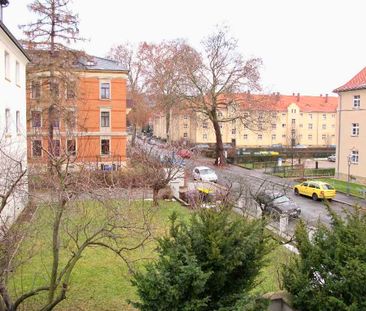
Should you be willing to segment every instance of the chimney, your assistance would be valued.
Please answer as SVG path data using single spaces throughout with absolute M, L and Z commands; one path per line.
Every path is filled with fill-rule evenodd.
M 328 103 L 328 94 L 326 94 L 325 97 L 325 103 Z
M 297 102 L 301 101 L 300 100 L 300 93 L 297 93 Z
M 0 0 L 0 21 L 3 21 L 3 7 L 7 7 L 9 3 L 9 1 L 7 0 Z
M 292 96 L 295 96 L 295 93 L 292 93 Z
M 280 96 L 280 92 L 276 92 L 278 93 L 275 95 Z
M 320 97 L 322 97 L 322 94 L 320 94 Z

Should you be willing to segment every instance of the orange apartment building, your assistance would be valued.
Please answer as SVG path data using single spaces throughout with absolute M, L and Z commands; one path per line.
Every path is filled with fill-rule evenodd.
M 49 137 L 48 108 L 42 106 L 42 95 L 50 91 L 50 83 L 44 83 L 36 76 L 28 80 L 29 85 L 27 95 L 27 126 L 28 160 L 32 168 L 42 166 L 46 163 L 49 156 L 49 148 L 53 149 L 52 155 L 56 157 L 66 156 L 72 160 L 72 165 L 76 168 L 81 165 L 98 169 L 117 169 L 125 164 L 126 158 L 126 82 L 128 71 L 121 67 L 115 61 L 97 57 L 90 57 L 81 68 L 75 69 L 78 79 L 73 83 L 78 86 L 69 89 L 64 85 L 57 85 L 57 93 L 60 98 L 60 108 L 57 113 L 57 118 L 53 120 L 53 141 L 50 145 Z

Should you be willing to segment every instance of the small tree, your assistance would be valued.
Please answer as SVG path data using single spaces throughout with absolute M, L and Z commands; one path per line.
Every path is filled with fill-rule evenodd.
M 253 221 L 233 215 L 225 208 L 219 208 L 217 212 L 212 209 L 205 209 L 193 215 L 189 225 L 176 222 L 176 215 L 172 215 L 170 232 L 169 236 L 158 240 L 158 249 L 159 257 L 156 262 L 148 265 L 146 273 L 136 273 L 133 283 L 136 287 L 141 302 L 132 303 L 141 310 L 245 310 L 242 305 L 253 301 L 250 292 L 256 284 L 255 279 L 263 265 L 263 257 L 267 250 L 262 221 Z M 262 310 L 260 304 L 256 304 L 255 310 Z
M 315 311 L 319 310 L 348 310 L 366 310 L 366 235 L 366 215 L 356 208 L 351 212 L 347 213 L 346 219 L 343 220 L 331 210 L 329 210 L 332 221 L 330 228 L 319 224 L 313 236 L 309 239 L 309 233 L 304 223 L 300 222 L 296 230 L 297 247 L 300 252 L 299 256 L 293 258 L 289 266 L 285 266 L 283 271 L 284 287 L 292 294 L 294 306 L 304 311 L 309 310 Z

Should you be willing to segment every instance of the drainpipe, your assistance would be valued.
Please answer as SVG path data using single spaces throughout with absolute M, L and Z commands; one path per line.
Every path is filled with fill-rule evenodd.
M 337 176 L 339 179 L 339 174 L 340 156 L 340 149 L 341 147 L 340 142 L 341 128 L 341 124 L 342 102 L 342 93 L 339 93 L 339 107 L 338 112 L 339 116 L 338 121 L 338 138 L 336 147 L 337 167 Z

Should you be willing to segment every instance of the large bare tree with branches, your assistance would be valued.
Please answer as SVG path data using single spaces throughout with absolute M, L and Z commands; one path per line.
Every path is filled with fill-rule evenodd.
M 265 119 L 264 112 L 271 110 L 269 106 L 269 97 L 253 96 L 250 91 L 260 91 L 259 80 L 260 76 L 259 71 L 262 61 L 258 58 L 252 58 L 245 60 L 239 50 L 237 40 L 229 36 L 228 28 L 222 27 L 202 41 L 203 52 L 199 53 L 186 44 L 184 53 L 180 54 L 183 58 L 180 63 L 184 68 L 185 85 L 181 89 L 185 107 L 196 113 L 201 122 L 207 120 L 211 122 L 215 133 L 216 141 L 216 164 L 223 164 L 225 160 L 222 135 L 220 127 L 221 123 L 237 121 L 247 128 L 261 130 Z

